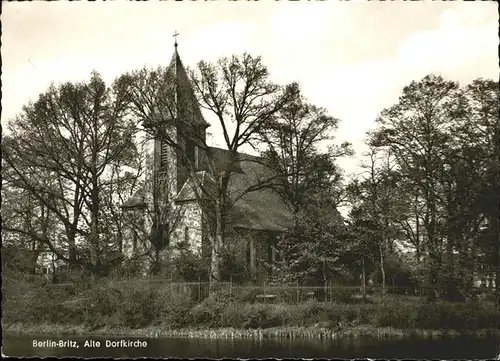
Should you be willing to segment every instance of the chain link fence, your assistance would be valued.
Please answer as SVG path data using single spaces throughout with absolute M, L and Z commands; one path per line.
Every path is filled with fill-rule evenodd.
M 266 284 L 252 285 L 243 285 L 230 282 L 219 282 L 215 289 L 218 293 L 242 302 L 259 303 L 286 303 L 290 304 L 310 301 L 344 303 L 362 303 L 380 301 L 384 299 L 391 299 L 405 301 L 418 301 L 424 299 L 437 299 L 444 295 L 445 290 L 421 287 L 403 287 L 385 286 L 385 294 L 381 285 L 368 285 L 365 290 L 359 286 L 342 286 L 331 284 L 327 284 L 315 286 Z M 210 290 L 210 282 L 192 282 L 176 283 L 166 279 L 150 279 L 133 282 L 147 282 L 153 287 L 160 287 L 167 291 L 181 293 L 189 293 L 193 301 L 199 302 L 208 297 Z M 479 294 L 483 298 L 492 296 L 489 292 L 476 288 L 469 293 Z

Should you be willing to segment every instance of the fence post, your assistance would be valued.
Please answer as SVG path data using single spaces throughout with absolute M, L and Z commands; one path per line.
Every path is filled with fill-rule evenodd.
M 232 274 L 230 274 L 230 297 L 232 297 Z
M 202 298 L 202 289 L 201 280 L 201 276 L 199 275 L 198 293 L 198 302 L 201 302 Z
M 297 279 L 296 284 L 296 301 L 298 305 L 299 302 L 299 284 Z
M 266 304 L 266 291 L 265 287 L 266 287 L 265 281 L 264 280 L 263 287 L 263 296 L 264 304 Z

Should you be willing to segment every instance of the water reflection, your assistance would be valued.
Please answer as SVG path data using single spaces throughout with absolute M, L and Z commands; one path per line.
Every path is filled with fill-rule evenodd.
M 11 335 L 3 337 L 3 354 L 10 356 L 42 356 L 117 357 L 162 357 L 185 358 L 364 358 L 368 357 L 372 358 L 453 359 L 490 359 L 494 357 L 500 344 L 500 337 L 467 337 L 424 340 L 416 338 L 401 340 L 381 340 L 373 338 L 363 338 L 336 340 L 284 339 L 279 340 L 239 339 L 221 339 L 217 340 L 186 338 L 154 339 L 122 337 L 88 337 L 66 336 L 62 338 L 57 336 L 18 336 Z M 33 340 L 58 340 L 60 339 L 76 341 L 80 347 L 33 347 Z M 147 342 L 147 347 L 106 347 L 106 340 L 143 340 Z M 86 340 L 100 341 L 100 347 L 83 347 Z

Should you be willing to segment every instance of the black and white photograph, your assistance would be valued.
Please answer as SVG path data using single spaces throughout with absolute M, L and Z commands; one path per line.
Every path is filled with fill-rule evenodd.
M 500 213 L 499 4 L 492 1 L 216 1 L 2 2 L 1 68 L 1 171 L 2 355 L 15 357 L 142 358 L 181 359 L 500 359 Z

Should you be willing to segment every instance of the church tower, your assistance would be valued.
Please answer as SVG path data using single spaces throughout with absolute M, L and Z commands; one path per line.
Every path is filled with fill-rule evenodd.
M 191 82 L 183 65 L 177 50 L 177 43 L 175 43 L 174 53 L 168 70 L 174 83 L 175 101 L 175 111 L 176 113 L 175 126 L 176 137 L 179 150 L 176 157 L 177 181 L 177 193 L 181 189 L 187 179 L 187 161 L 196 169 L 201 169 L 201 154 L 200 149 L 206 142 L 206 129 L 209 125 L 204 119 L 202 114 Z
M 155 124 L 156 129 L 154 143 L 153 170 L 152 178 L 153 208 L 157 210 L 157 224 L 161 227 L 171 227 L 169 219 L 169 211 L 166 207 L 176 207 L 174 200 L 188 179 L 188 169 L 201 170 L 204 160 L 202 149 L 206 142 L 206 129 L 209 125 L 204 119 L 197 101 L 193 87 L 178 53 L 176 41 L 172 58 L 166 72 L 166 95 L 172 104 L 169 109 L 170 119 L 165 119 L 159 124 Z

